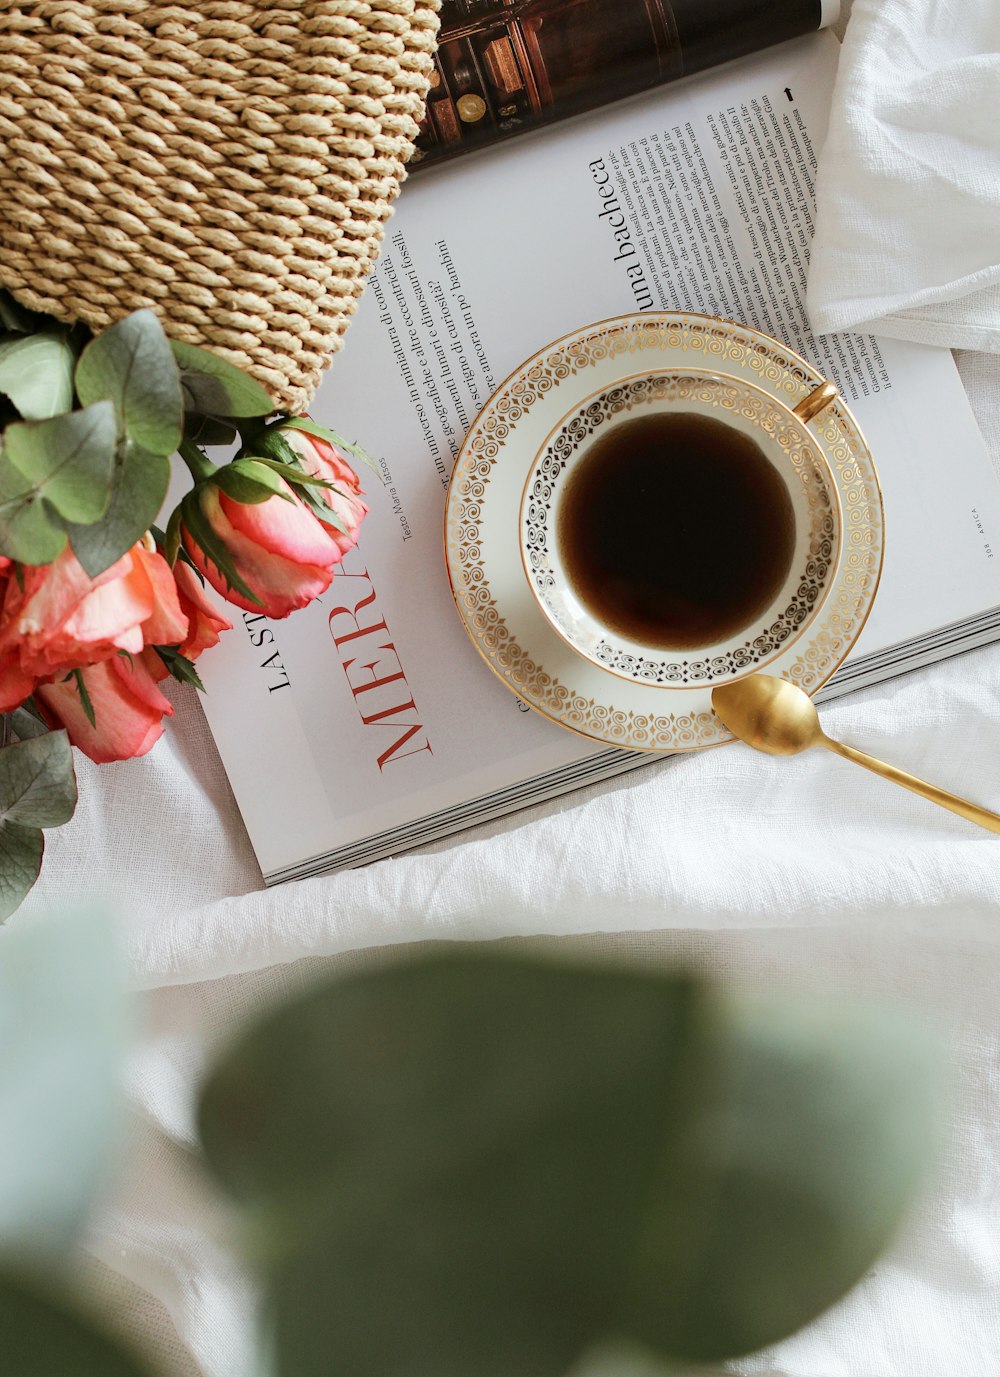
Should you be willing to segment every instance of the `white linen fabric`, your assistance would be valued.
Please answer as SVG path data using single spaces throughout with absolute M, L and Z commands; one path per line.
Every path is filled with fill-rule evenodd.
M 829 131 L 818 171 L 816 230 L 807 287 L 812 327 L 819 333 L 856 329 L 952 347 L 1000 353 L 1000 4 L 995 0 L 855 0 L 844 39 Z

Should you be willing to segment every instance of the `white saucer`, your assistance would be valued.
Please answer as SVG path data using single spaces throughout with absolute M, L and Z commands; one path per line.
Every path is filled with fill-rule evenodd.
M 711 683 L 653 684 L 631 681 L 575 653 L 548 622 L 528 584 L 519 548 L 519 512 L 527 473 L 555 424 L 592 393 L 645 370 L 700 369 L 747 380 L 792 408 L 824 380 L 821 374 L 793 351 L 752 328 L 695 314 L 645 312 L 590 325 L 547 346 L 521 365 L 496 391 L 476 419 L 457 457 L 444 516 L 446 559 L 456 606 L 478 651 L 514 694 L 561 726 L 601 742 L 631 750 L 672 752 L 719 744 L 732 739 L 711 709 Z M 795 682 L 811 695 L 835 672 L 857 640 L 875 598 L 883 557 L 883 502 L 870 452 L 848 407 L 838 397 L 810 425 L 836 483 L 844 530 L 836 569 L 806 627 L 767 663 L 767 672 Z M 748 647 L 746 673 L 758 668 L 752 645 Z

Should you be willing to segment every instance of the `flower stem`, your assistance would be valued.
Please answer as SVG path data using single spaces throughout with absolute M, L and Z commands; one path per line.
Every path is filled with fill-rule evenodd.
M 218 469 L 190 439 L 183 439 L 178 450 L 179 455 L 183 459 L 196 483 L 210 478 Z

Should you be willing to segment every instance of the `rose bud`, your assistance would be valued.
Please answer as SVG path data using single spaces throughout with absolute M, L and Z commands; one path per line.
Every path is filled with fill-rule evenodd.
M 328 531 L 340 550 L 341 558 L 356 544 L 361 523 L 368 511 L 357 474 L 337 447 L 326 439 L 288 425 L 278 427 L 278 432 L 294 451 L 306 472 L 330 483 L 334 487 L 317 487 L 313 489 L 317 497 L 328 506 L 342 528 L 325 523 Z
M 244 459 L 223 469 L 190 492 L 181 506 L 180 532 L 183 545 L 196 567 L 226 600 L 248 611 L 261 612 L 272 618 L 281 618 L 306 605 L 328 587 L 341 554 L 329 531 L 313 516 L 289 485 L 271 470 L 262 470 L 272 492 L 263 500 L 244 501 L 222 489 L 223 482 L 239 492 L 238 478 L 256 483 L 252 475 L 262 467 Z

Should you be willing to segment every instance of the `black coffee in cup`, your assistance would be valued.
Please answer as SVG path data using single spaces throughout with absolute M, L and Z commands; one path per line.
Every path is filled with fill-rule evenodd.
M 615 424 L 592 445 L 569 476 L 558 514 L 557 540 L 570 585 L 591 614 L 616 634 L 647 647 L 685 649 L 723 642 L 759 617 L 774 599 L 789 574 L 795 542 L 795 517 L 783 478 L 752 438 L 721 421 L 694 412 L 670 412 L 637 417 Z

